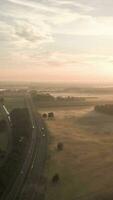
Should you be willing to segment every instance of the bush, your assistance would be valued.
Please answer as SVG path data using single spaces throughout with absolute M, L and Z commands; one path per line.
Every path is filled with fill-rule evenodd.
M 57 145 L 57 149 L 58 151 L 62 151 L 63 149 L 63 143 L 61 142 L 60 141 Z
M 47 119 L 47 117 L 48 117 L 46 113 L 45 113 L 41 116 L 45 119 Z
M 57 173 L 53 176 L 52 180 L 52 184 L 53 183 L 55 184 L 59 182 L 60 178 L 58 174 Z
M 54 119 L 54 114 L 55 113 L 52 112 L 48 113 L 48 119 Z
M 95 106 L 95 111 L 106 114 L 111 115 L 113 115 L 113 104 L 107 104 L 103 105 L 99 105 Z

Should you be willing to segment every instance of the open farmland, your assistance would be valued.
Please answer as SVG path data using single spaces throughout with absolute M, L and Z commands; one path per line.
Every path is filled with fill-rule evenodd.
M 5 98 L 4 96 L 5 102 L 5 104 L 8 110 L 10 111 L 15 108 L 21 108 L 25 106 L 25 104 L 24 97 L 22 96 L 6 96 Z
M 47 183 L 46 200 L 69 200 L 73 200 L 77 199 L 84 200 L 104 199 L 108 200 L 113 198 L 113 188 L 112 190 L 113 182 L 113 122 L 113 118 L 110 116 L 99 114 L 93 111 L 93 107 L 81 108 L 65 108 L 53 109 L 55 116 L 55 120 L 47 120 L 47 124 L 50 131 L 49 148 L 49 153 L 48 157 L 46 170 L 45 174 L 47 178 Z M 55 173 L 58 173 L 60 177 L 60 181 L 55 185 L 53 185 L 51 180 Z M 63 151 L 57 152 L 57 146 L 58 142 L 63 142 L 64 146 Z M 42 113 L 51 110 L 47 109 L 45 110 L 41 110 Z
M 8 135 L 7 130 L 3 130 L 5 131 L 0 131 L 0 150 L 2 151 L 6 151 L 8 143 Z M 3 114 L 2 113 L 0 109 L 0 120 L 3 120 L 4 118 Z
M 0 133 L 0 150 L 5 151 L 6 151 L 8 143 L 8 138 L 6 130 L 5 132 Z
M 7 151 L 8 147 L 8 134 L 7 129 L 3 129 L 5 130 L 0 130 L 0 157 L 2 154 L 2 153 Z M 0 166 L 3 161 L 3 158 L 1 156 L 0 158 Z M 0 120 L 3 120 L 3 116 L 1 112 L 0 115 Z M 2 158 L 2 159 L 1 160 L 1 158 Z

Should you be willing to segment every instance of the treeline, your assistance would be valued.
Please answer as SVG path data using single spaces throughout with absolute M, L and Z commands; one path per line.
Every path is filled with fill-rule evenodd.
M 31 93 L 32 97 L 34 100 L 35 101 L 41 102 L 39 101 L 43 102 L 41 101 L 80 101 L 80 100 L 84 101 L 87 100 L 83 97 L 70 97 L 72 96 L 64 97 L 61 96 L 55 97 L 48 93 L 40 93 L 40 94 L 34 91 L 32 92 Z
M 58 96 L 57 98 L 56 96 L 56 101 L 85 101 L 86 99 L 87 98 L 81 97 L 70 97 L 72 96 L 64 97 Z
M 107 104 L 103 105 L 99 105 L 95 106 L 95 111 L 99 112 L 110 115 L 113 115 L 113 104 Z
M 34 102 L 36 104 L 39 106 L 44 106 L 42 107 L 46 106 L 44 107 L 49 106 L 68 106 L 83 105 L 87 104 L 87 102 L 85 98 L 83 97 L 72 97 L 70 96 L 66 97 L 58 96 L 60 97 L 55 97 L 48 93 L 40 93 L 40 94 L 35 91 L 34 91 L 30 93 L 32 94 L 31 95 Z
M 38 101 L 38 102 L 42 101 L 40 102 L 45 101 L 55 101 L 55 98 L 51 95 L 49 93 L 45 94 L 37 94 L 37 92 L 32 92 L 31 94 L 34 101 Z
M 21 169 L 21 167 L 25 159 L 26 154 L 28 149 L 31 137 L 32 127 L 30 120 L 29 114 L 27 109 L 25 108 L 23 109 L 15 109 L 11 112 L 10 117 L 11 117 L 11 121 L 13 141 L 12 150 L 7 159 L 4 165 L 0 169 L 0 195 L 2 195 L 4 193 L 8 186 L 12 184 L 17 176 Z

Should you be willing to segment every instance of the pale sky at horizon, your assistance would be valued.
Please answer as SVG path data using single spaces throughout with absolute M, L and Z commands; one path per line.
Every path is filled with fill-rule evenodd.
M 73 81 L 84 82 L 113 82 L 113 0 L 0 0 L 0 80 L 5 81 L 9 80 L 26 81 L 60 81 L 69 82 Z

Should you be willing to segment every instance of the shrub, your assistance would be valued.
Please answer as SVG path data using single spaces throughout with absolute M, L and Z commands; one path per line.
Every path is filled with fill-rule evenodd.
M 54 114 L 55 113 L 52 112 L 48 113 L 48 119 L 54 119 Z
M 52 179 L 52 183 L 54 183 L 54 184 L 58 183 L 60 179 L 59 174 L 56 173 L 53 177 Z
M 57 150 L 62 151 L 63 149 L 63 143 L 61 142 L 60 141 L 57 145 Z
M 41 116 L 45 119 L 47 119 L 47 117 L 48 117 L 46 113 L 45 113 Z

